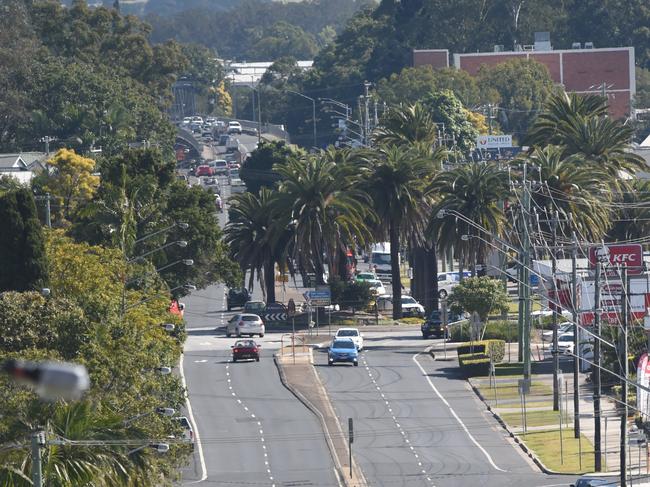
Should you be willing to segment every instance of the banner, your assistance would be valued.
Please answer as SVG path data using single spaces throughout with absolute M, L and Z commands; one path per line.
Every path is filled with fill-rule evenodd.
M 637 368 L 637 384 L 645 387 L 649 387 L 650 367 L 650 363 L 648 359 L 648 354 L 644 353 L 639 360 Z M 650 411 L 649 403 L 650 401 L 650 395 L 647 391 L 637 387 L 637 408 L 642 414 L 646 416 L 646 421 Z

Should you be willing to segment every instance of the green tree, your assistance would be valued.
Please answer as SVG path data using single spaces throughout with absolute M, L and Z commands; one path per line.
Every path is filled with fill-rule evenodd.
M 484 66 L 479 70 L 478 77 L 479 86 L 482 93 L 482 99 L 499 105 L 498 121 L 506 132 L 512 133 L 523 139 L 530 125 L 536 114 L 542 107 L 546 99 L 553 90 L 554 84 L 546 66 L 534 60 L 525 60 L 515 59 L 490 67 Z
M 265 31 L 261 39 L 251 46 L 251 58 L 254 60 L 262 60 L 275 59 L 287 56 L 292 56 L 301 59 L 312 59 L 318 50 L 318 46 L 314 36 L 306 32 L 301 28 L 283 21 L 280 21 L 273 25 Z
M 438 175 L 432 185 L 432 191 L 436 195 L 437 201 L 432 210 L 431 233 L 441 249 L 453 250 L 463 269 L 468 265 L 482 264 L 484 269 L 490 242 L 494 242 L 494 237 L 502 236 L 507 224 L 502 202 L 508 199 L 509 189 L 508 173 L 495 163 L 461 165 Z M 485 231 L 478 230 L 475 225 L 482 227 Z
M 630 187 L 619 193 L 620 195 L 618 208 L 612 216 L 612 225 L 607 234 L 607 240 L 615 242 L 618 241 L 638 241 L 642 239 L 650 233 L 650 181 L 637 179 L 632 182 Z
M 282 141 L 272 141 L 270 142 L 262 142 L 251 154 L 249 158 L 247 158 L 242 167 L 240 173 L 242 179 L 245 183 L 249 192 L 257 193 L 262 186 L 271 187 L 280 179 L 279 174 L 273 169 L 276 165 L 285 163 L 289 160 L 300 156 L 302 152 L 293 148 Z
M 430 208 L 430 200 L 427 190 L 427 185 L 436 169 L 434 161 L 418 152 L 395 146 L 384 146 L 379 149 L 374 158 L 362 171 L 362 188 L 372 197 L 372 205 L 377 217 L 377 236 L 383 239 L 387 236 L 390 243 L 393 307 L 393 319 L 401 318 L 401 299 L 402 289 L 399 264 L 399 254 L 402 243 L 421 241 Z
M 465 109 L 459 99 L 450 90 L 445 91 L 430 93 L 423 98 L 422 103 L 431 113 L 431 117 L 434 122 L 440 124 L 444 124 L 444 135 L 448 140 L 449 146 L 456 145 L 462 152 L 466 152 L 475 147 L 478 132 L 474 125 L 470 119 L 469 111 Z
M 480 277 L 473 277 L 465 279 L 453 288 L 448 300 L 449 306 L 453 312 L 458 313 L 467 312 L 471 314 L 476 313 L 480 316 L 481 322 L 485 323 L 490 314 L 502 313 L 508 310 L 509 299 L 501 281 L 485 276 Z
M 47 261 L 41 227 L 37 214 L 34 198 L 29 189 L 23 188 L 0 195 L 0 219 L 5 222 L 5 227 L 0 236 L 0 292 L 10 290 L 22 291 L 31 290 L 38 290 L 47 285 L 48 277 Z
M 377 85 L 377 92 L 380 99 L 392 106 L 403 104 L 411 104 L 422 100 L 428 93 L 449 90 L 461 101 L 464 106 L 477 106 L 480 102 L 479 90 L 477 80 L 465 71 L 453 68 L 435 69 L 431 66 L 419 66 L 417 67 L 406 67 L 398 73 L 393 73 L 387 78 L 381 79 Z

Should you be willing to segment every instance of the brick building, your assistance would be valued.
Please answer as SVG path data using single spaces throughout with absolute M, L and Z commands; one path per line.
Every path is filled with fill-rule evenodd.
M 482 65 L 492 66 L 511 59 L 533 59 L 547 66 L 552 79 L 558 84 L 562 84 L 568 92 L 585 93 L 601 93 L 604 85 L 610 106 L 610 113 L 619 119 L 630 116 L 633 98 L 636 92 L 634 47 L 606 48 L 594 48 L 589 44 L 584 50 L 579 43 L 574 44 L 574 49 L 554 50 L 548 41 L 529 46 L 518 46 L 522 50 L 510 51 L 503 51 L 501 46 L 495 46 L 495 52 L 453 54 L 455 68 L 466 70 L 470 75 L 476 75 Z M 431 65 L 435 68 L 448 67 L 448 61 L 445 57 L 446 50 L 418 50 L 413 52 L 413 66 Z

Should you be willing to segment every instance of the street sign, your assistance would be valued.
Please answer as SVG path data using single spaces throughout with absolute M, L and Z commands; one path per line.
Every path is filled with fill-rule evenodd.
M 319 290 L 310 290 L 305 293 L 307 301 L 313 306 L 329 306 L 331 303 L 331 292 L 329 288 L 325 289 Z
M 349 418 L 348 420 L 349 434 L 349 443 L 353 443 L 354 439 L 353 420 L 353 418 Z
M 296 308 L 295 301 L 292 299 L 294 298 L 290 298 L 287 305 L 287 311 L 289 315 L 290 316 L 294 316 L 296 312 Z
M 617 276 L 617 268 L 626 267 L 629 274 L 633 274 L 637 275 L 643 272 L 643 252 L 641 244 L 610 244 L 602 246 L 589 248 L 589 262 L 593 268 L 598 261 L 604 264 L 604 269 L 608 276 Z
M 476 141 L 477 149 L 488 149 L 507 148 L 512 147 L 512 135 L 479 135 Z
M 530 393 L 530 389 L 531 381 L 530 379 L 519 379 L 518 384 L 519 395 L 527 395 Z

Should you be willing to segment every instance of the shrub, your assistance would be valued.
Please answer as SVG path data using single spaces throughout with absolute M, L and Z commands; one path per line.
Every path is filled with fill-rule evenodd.
M 518 327 L 516 321 L 489 321 L 486 325 L 483 339 L 494 339 L 503 340 L 507 342 L 516 342 L 518 339 Z M 450 337 L 452 341 L 470 341 L 470 328 L 471 324 L 467 323 L 463 323 L 461 324 L 450 327 Z
M 457 350 L 458 356 L 469 354 L 482 354 L 487 357 L 491 357 L 494 363 L 498 363 L 502 361 L 505 355 L 505 342 L 502 340 L 484 340 L 471 343 L 466 342 L 460 345 Z
M 466 354 L 458 355 L 459 364 L 462 372 L 468 376 L 484 376 L 489 374 L 491 361 L 489 357 L 483 353 L 470 353 Z

